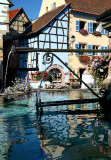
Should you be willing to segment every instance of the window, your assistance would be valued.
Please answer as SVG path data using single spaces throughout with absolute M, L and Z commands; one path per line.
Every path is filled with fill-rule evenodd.
M 93 32 L 99 31 L 98 30 L 98 24 L 97 23 L 93 23 Z
M 87 22 L 81 21 L 80 22 L 80 29 L 79 27 L 80 30 L 85 28 L 85 23 Z
M 78 33 L 81 29 L 85 29 L 85 25 L 86 23 L 87 22 L 83 21 L 76 20 L 76 31 L 78 31 Z
M 101 50 L 108 50 L 108 47 L 106 46 L 101 46 Z M 105 52 L 102 52 L 101 54 L 102 56 L 105 55 Z
M 79 43 L 81 44 L 77 43 L 75 45 L 75 49 L 85 49 L 86 48 L 86 44 L 83 44 Z M 75 55 L 83 55 L 85 53 L 81 52 L 75 52 Z
M 96 50 L 98 50 L 99 46 L 93 45 L 93 49 Z M 94 56 L 98 54 L 97 52 L 93 52 L 93 54 Z
M 48 7 L 46 7 L 46 14 L 48 11 Z

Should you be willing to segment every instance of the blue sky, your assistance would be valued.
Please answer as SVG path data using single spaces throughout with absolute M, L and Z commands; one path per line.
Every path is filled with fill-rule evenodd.
M 42 0 L 29 0 L 31 1 L 27 0 L 11 0 L 11 1 L 14 5 L 14 7 L 11 7 L 10 10 L 18 8 L 23 7 L 24 10 L 29 18 L 30 19 L 36 19 L 38 17 L 42 2 Z

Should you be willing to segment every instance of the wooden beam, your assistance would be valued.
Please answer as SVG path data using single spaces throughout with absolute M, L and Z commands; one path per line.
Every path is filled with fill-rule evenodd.
M 95 99 L 82 99 L 70 100 L 56 101 L 42 102 L 39 104 L 39 107 L 41 107 L 54 106 L 65 105 L 78 104 L 91 103 L 103 102 L 105 100 L 103 99 L 97 98 Z
M 16 51 L 21 52 L 98 52 L 96 53 L 100 52 L 105 53 L 110 53 L 111 52 L 111 48 L 110 50 L 100 50 L 86 49 L 81 49 L 83 50 L 79 49 L 42 49 L 32 48 L 20 47 L 16 47 Z

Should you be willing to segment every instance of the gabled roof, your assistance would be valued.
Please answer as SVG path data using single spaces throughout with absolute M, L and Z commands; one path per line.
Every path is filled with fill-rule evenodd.
M 15 5 L 9 0 L 7 1 L 11 4 L 8 5 L 11 7 Z
M 24 8 L 19 8 L 17 9 L 9 10 L 9 22 L 11 22 L 20 11 L 23 11 L 28 20 L 30 21 L 25 12 L 23 9 Z
M 20 10 L 22 8 L 17 8 L 19 9 L 14 9 L 9 11 L 9 22 L 11 22 L 11 21 L 17 14 Z
M 46 13 L 40 17 L 35 21 L 34 22 L 24 33 L 26 35 L 30 35 L 35 33 L 41 30 L 42 29 L 52 21 L 50 20 L 52 20 L 62 12 L 62 10 L 63 10 L 70 4 L 65 4 L 57 8 Z
M 66 3 L 71 3 L 70 8 L 75 11 L 82 12 L 95 15 L 99 15 L 106 11 L 107 10 L 111 9 L 111 0 L 65 0 Z

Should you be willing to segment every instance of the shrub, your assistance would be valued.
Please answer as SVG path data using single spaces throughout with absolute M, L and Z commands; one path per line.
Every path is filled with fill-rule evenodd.
M 103 55 L 105 56 L 97 56 L 93 58 L 91 65 L 91 73 L 95 80 L 96 80 L 100 81 L 98 82 L 102 84 L 103 80 L 107 77 L 108 73 L 108 69 L 110 58 L 109 60 L 108 54 Z
M 32 88 L 29 82 L 24 81 L 26 80 L 17 79 L 17 77 L 13 83 L 13 87 L 10 87 L 10 86 L 7 88 L 6 88 L 5 92 L 11 92 L 22 91 L 26 91 L 24 92 L 29 91 L 33 90 L 32 89 Z

